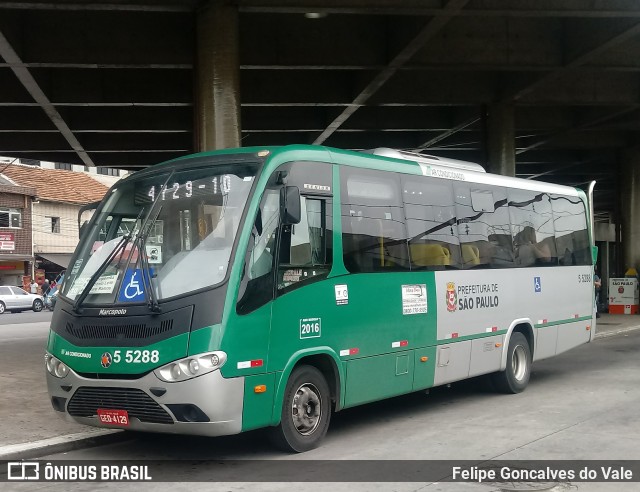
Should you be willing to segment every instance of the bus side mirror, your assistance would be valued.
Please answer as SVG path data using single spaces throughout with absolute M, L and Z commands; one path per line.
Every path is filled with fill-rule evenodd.
M 592 246 L 591 248 L 592 256 L 592 260 L 594 266 L 597 262 L 598 254 L 598 247 L 596 246 Z
M 280 205 L 281 223 L 284 225 L 298 224 L 301 219 L 301 212 L 300 193 L 298 187 L 294 186 L 284 186 L 280 191 Z

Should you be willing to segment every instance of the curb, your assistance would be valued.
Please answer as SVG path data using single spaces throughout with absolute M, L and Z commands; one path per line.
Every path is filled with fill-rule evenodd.
M 12 460 L 33 459 L 43 455 L 67 452 L 72 450 L 81 449 L 105 445 L 126 440 L 133 438 L 130 434 L 115 430 L 105 430 L 101 431 L 88 432 L 66 435 L 45 439 L 39 441 L 17 444 L 8 445 L 0 447 L 0 460 Z
M 607 338 L 618 335 L 623 334 L 634 331 L 640 329 L 640 325 L 637 325 L 616 330 L 612 331 L 600 332 L 597 331 L 597 323 L 596 326 L 596 334 L 594 340 L 602 339 L 603 338 Z

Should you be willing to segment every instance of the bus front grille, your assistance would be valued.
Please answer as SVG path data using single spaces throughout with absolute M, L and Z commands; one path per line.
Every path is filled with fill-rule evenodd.
M 55 320 L 51 325 L 51 330 L 72 344 L 81 347 L 145 347 L 189 332 L 192 324 L 193 305 L 188 305 L 180 308 L 159 313 L 119 316 L 110 316 L 90 315 L 91 312 L 100 312 L 96 309 L 86 313 L 78 315 L 64 310 L 57 311 Z M 207 325 L 201 321 L 198 326 L 202 327 Z
M 70 415 L 77 417 L 89 417 L 97 415 L 97 409 L 111 409 L 126 410 L 130 418 L 136 418 L 143 422 L 152 423 L 174 424 L 173 419 L 161 406 L 142 390 L 133 388 L 91 387 L 80 387 L 71 398 L 67 408 Z
M 120 340 L 143 340 L 149 338 L 156 337 L 172 330 L 173 324 L 173 319 L 167 319 L 154 326 L 145 323 L 135 324 L 124 324 L 120 325 L 108 324 L 95 325 L 85 324 L 78 326 L 71 322 L 67 322 L 66 327 L 67 334 L 73 337 L 86 340 L 88 339 L 93 340 L 98 339 L 106 342 L 110 341 L 114 342 Z

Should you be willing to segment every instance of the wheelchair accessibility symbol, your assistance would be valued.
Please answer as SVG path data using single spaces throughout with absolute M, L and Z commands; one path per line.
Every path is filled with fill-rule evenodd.
M 534 277 L 534 288 L 536 293 L 541 292 L 541 281 L 540 277 Z
M 124 280 L 118 296 L 118 301 L 123 302 L 134 302 L 144 300 L 144 288 L 142 282 L 142 271 L 139 269 L 130 270 L 126 272 Z

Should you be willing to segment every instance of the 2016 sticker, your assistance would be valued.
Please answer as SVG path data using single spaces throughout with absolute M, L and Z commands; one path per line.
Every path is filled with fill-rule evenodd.
M 315 338 L 321 336 L 321 318 L 307 318 L 303 319 L 300 319 L 300 339 L 309 338 Z

